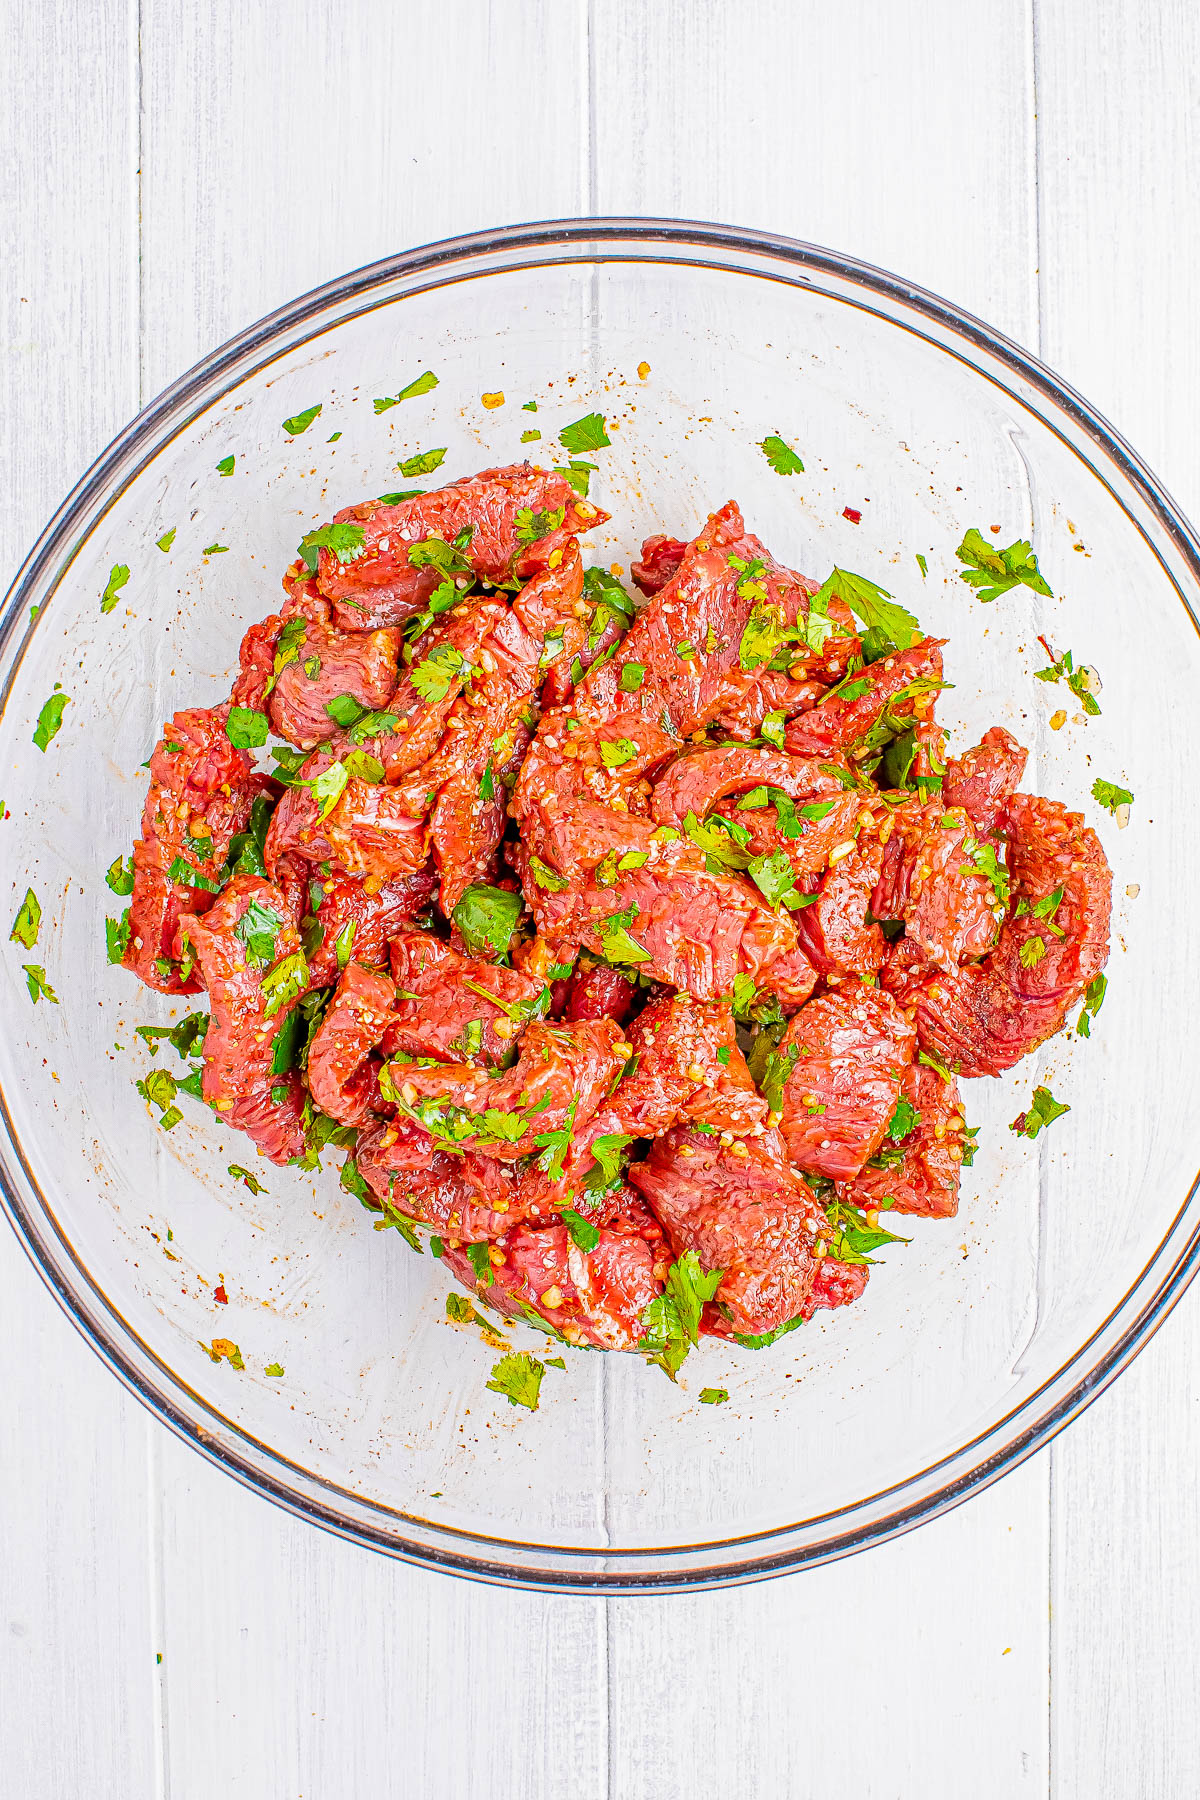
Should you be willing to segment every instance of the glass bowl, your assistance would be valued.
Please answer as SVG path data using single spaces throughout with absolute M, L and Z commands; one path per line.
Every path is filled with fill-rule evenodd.
M 174 1430 L 251 1487 L 317 1524 L 396 1556 L 483 1579 L 563 1590 L 683 1589 L 765 1576 L 861 1550 L 946 1509 L 1028 1456 L 1113 1378 L 1161 1320 L 1194 1271 L 1200 1218 L 1193 1189 L 1200 1064 L 1189 1052 L 1200 938 L 1181 929 L 1200 871 L 1188 785 L 1200 657 L 1195 620 L 1200 564 L 1194 533 L 1135 454 L 1078 395 L 998 333 L 902 280 L 810 246 L 711 226 L 594 219 L 525 227 L 433 245 L 353 273 L 283 308 L 207 358 L 131 423 L 64 502 L 23 567 L 3 612 L 0 842 L 12 913 L 30 884 L 45 910 L 35 951 L 10 942 L 0 964 L 4 1198 L 13 1224 L 52 1291 L 108 1365 Z M 965 1086 L 981 1145 L 954 1222 L 912 1221 L 872 1274 L 866 1298 L 758 1352 L 705 1340 L 674 1385 L 635 1357 L 567 1351 L 567 1370 L 548 1369 L 536 1415 L 485 1389 L 496 1350 L 445 1317 L 445 1271 L 372 1223 L 336 1176 L 270 1168 L 194 1103 L 167 1133 L 134 1087 L 152 1065 L 133 1027 L 182 1013 L 106 963 L 103 918 L 119 911 L 103 872 L 137 832 L 148 752 L 173 709 L 225 696 L 244 625 L 272 609 L 300 534 L 345 503 L 401 485 L 397 461 L 443 444 L 450 473 L 516 460 L 531 429 L 548 461 L 558 429 L 594 408 L 610 422 L 592 493 L 613 513 L 587 560 L 626 568 L 647 532 L 690 534 L 730 495 L 781 560 L 821 577 L 836 563 L 877 579 L 949 643 L 943 712 L 960 750 L 998 721 L 1032 750 L 1025 785 L 1076 805 L 1100 831 L 1116 875 L 1110 993 L 1088 1041 L 1063 1036 L 1005 1078 Z M 985 606 L 960 579 L 955 549 L 968 527 L 1033 541 L 1055 599 L 1020 588 Z M 1067 688 L 1039 682 L 1040 634 L 1101 674 L 1100 715 L 1085 721 Z M 1032 1143 L 1007 1130 L 1039 1079 L 1072 1109 Z M 1135 792 L 1127 830 L 1089 798 L 1097 775 Z M 46 751 L 30 742 L 41 707 L 59 683 L 70 700 Z M 805 473 L 781 478 L 757 447 L 772 432 L 800 451 Z M 373 405 L 428 369 L 441 385 L 378 414 Z M 59 1000 L 30 1003 L 22 962 L 41 964 Z M 243 1369 L 205 1352 L 215 1336 L 239 1345 Z M 107 613 L 100 598 L 115 564 L 130 570 Z M 320 402 L 323 411 L 302 435 L 282 424 Z M 703 1386 L 728 1388 L 727 1404 L 697 1404 Z M 225 1171 L 251 1163 L 262 1193 Z M 518 1326 L 516 1344 L 539 1351 L 545 1340 Z

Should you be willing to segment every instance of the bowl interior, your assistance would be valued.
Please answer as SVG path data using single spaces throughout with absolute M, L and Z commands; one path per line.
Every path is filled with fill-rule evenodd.
M 532 1581 L 716 1578 L 867 1542 L 1013 1455 L 1102 1368 L 1171 1284 L 1188 1254 L 1200 1077 L 1187 1043 L 1199 952 L 1167 928 L 1200 874 L 1183 788 L 1200 667 L 1191 548 L 1130 476 L 1121 454 L 988 344 L 869 284 L 807 264 L 688 251 L 587 254 L 524 254 L 394 270 L 260 336 L 192 378 L 78 502 L 10 606 L 0 738 L 3 866 L 14 911 L 29 884 L 45 909 L 36 951 L 9 944 L 0 971 L 6 1027 L 0 1042 L 8 1185 L 23 1231 L 91 1334 L 171 1420 L 269 1491 L 346 1531 L 409 1554 Z M 614 517 L 585 544 L 586 560 L 626 569 L 646 533 L 693 534 L 705 513 L 731 496 L 779 558 L 821 578 L 834 563 L 877 579 L 947 643 L 943 713 L 959 751 L 1000 722 L 1032 750 L 1025 785 L 1076 805 L 1100 831 L 1115 872 L 1110 992 L 1089 1041 L 1063 1037 L 1004 1079 L 965 1084 L 968 1118 L 982 1130 L 956 1221 L 902 1224 L 912 1243 L 886 1250 L 861 1305 L 819 1319 L 762 1353 L 704 1342 L 675 1385 L 637 1359 L 566 1350 L 567 1370 L 548 1369 L 536 1416 L 484 1388 L 496 1351 L 445 1317 L 446 1275 L 431 1255 L 415 1255 L 338 1187 L 336 1155 L 320 1175 L 271 1168 L 195 1103 L 164 1133 L 133 1085 L 153 1064 L 134 1027 L 182 1014 L 106 963 L 103 918 L 120 910 L 103 872 L 137 832 L 148 753 L 171 711 L 225 695 L 244 626 L 272 609 L 299 536 L 343 504 L 403 485 L 400 459 L 442 445 L 449 474 L 520 459 L 563 460 L 557 430 L 595 408 L 610 425 L 591 491 Z M 959 580 L 954 548 L 973 524 L 999 544 L 1030 536 L 1055 599 L 1020 588 L 986 606 Z M 1099 671 L 1101 716 L 1085 721 L 1067 688 L 1039 682 L 1041 635 Z M 1033 1145 L 1006 1129 L 1040 1079 L 1072 1109 Z M 1089 796 L 1097 775 L 1134 791 L 1129 829 L 1120 830 Z M 71 701 L 45 754 L 30 742 L 40 708 L 59 683 Z M 805 473 L 778 477 L 757 446 L 772 431 L 798 449 Z M 373 404 L 429 368 L 437 389 L 376 415 Z M 30 1003 L 21 964 L 42 963 L 59 1002 Z M 239 1344 L 246 1368 L 214 1364 L 202 1346 L 218 1336 Z M 99 599 L 115 563 L 131 571 L 107 615 Z M 301 436 L 282 422 L 319 402 L 323 411 Z M 728 1387 L 728 1405 L 698 1405 L 701 1386 Z M 252 1195 L 228 1166 L 250 1166 L 265 1188 Z M 546 1339 L 520 1326 L 513 1343 L 538 1351 Z

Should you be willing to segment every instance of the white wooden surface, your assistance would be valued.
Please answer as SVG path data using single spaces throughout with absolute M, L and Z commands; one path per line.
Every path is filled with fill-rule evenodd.
M 353 0 L 42 0 L 8 0 L 0 31 L 9 77 L 1 116 L 0 565 L 10 571 L 66 488 L 137 405 L 229 333 L 316 282 L 400 247 L 499 222 L 591 211 L 671 214 L 768 227 L 862 255 L 940 290 L 1040 350 L 1116 420 L 1194 516 L 1200 514 L 1198 133 L 1191 90 L 1200 17 L 1188 0 Z M 361 1794 L 623 1800 L 757 1794 L 898 1800 L 1194 1796 L 1200 1789 L 1200 1298 L 1187 1298 L 1130 1374 L 1052 1449 L 947 1520 L 837 1567 L 723 1595 L 610 1602 L 496 1592 L 393 1565 L 306 1529 L 221 1477 L 148 1419 L 75 1335 L 6 1233 L 0 1235 L 6 1374 L 0 1394 L 0 1793 L 29 1799 L 348 1800 Z

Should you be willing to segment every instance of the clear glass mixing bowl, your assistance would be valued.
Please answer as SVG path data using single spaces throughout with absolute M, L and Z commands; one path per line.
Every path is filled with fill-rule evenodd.
M 929 294 L 870 268 L 805 245 L 708 226 L 617 220 L 526 227 L 435 245 L 362 270 L 294 302 L 213 354 L 136 418 L 69 496 L 22 569 L 3 612 L 0 855 L 12 913 L 31 884 L 46 912 L 35 952 L 10 942 L 0 963 L 4 1202 L 31 1258 L 92 1345 L 165 1422 L 241 1480 L 317 1524 L 407 1559 L 506 1583 L 599 1591 L 719 1585 L 830 1559 L 912 1527 L 1010 1469 L 1080 1410 L 1142 1345 L 1193 1273 L 1200 1220 L 1194 1193 L 1200 1066 L 1190 1050 L 1200 935 L 1183 929 L 1200 866 L 1187 782 L 1200 677 L 1196 537 L 1150 473 L 1087 404 L 1011 342 Z M 300 534 L 344 503 L 402 485 L 397 460 L 445 443 L 449 473 L 518 459 L 522 431 L 541 430 L 544 455 L 561 425 L 597 408 L 611 426 L 592 492 L 613 514 L 590 559 L 626 568 L 646 532 L 692 533 L 705 512 L 732 495 L 780 559 L 822 577 L 835 562 L 876 578 L 949 642 L 944 712 L 960 749 L 997 721 L 1032 748 L 1026 785 L 1076 804 L 1100 830 L 1116 874 L 1110 994 L 1088 1042 L 1063 1038 L 1006 1078 L 966 1086 L 981 1145 L 955 1222 L 913 1222 L 873 1274 L 864 1303 L 817 1320 L 762 1353 L 706 1341 L 676 1386 L 635 1357 L 567 1352 L 567 1371 L 548 1370 L 534 1416 L 484 1388 L 496 1352 L 445 1318 L 445 1271 L 371 1223 L 336 1175 L 272 1169 L 192 1102 L 174 1132 L 161 1131 L 133 1084 L 151 1064 L 132 1028 L 179 1015 L 105 961 L 106 867 L 137 831 L 147 754 L 172 710 L 225 695 L 243 626 L 272 608 Z M 1021 588 L 985 607 L 958 578 L 955 548 L 969 525 L 1033 540 L 1056 599 Z M 1100 671 L 1102 715 L 1082 723 L 1067 689 L 1037 682 L 1038 633 Z M 1006 1128 L 1041 1078 L 1072 1110 L 1032 1145 Z M 1097 774 L 1136 794 L 1125 831 L 1088 798 Z M 40 708 L 59 682 L 71 700 L 45 754 L 30 742 Z M 798 448 L 806 473 L 780 478 L 756 446 L 773 431 Z M 378 415 L 371 404 L 429 368 L 441 385 Z M 39 961 L 60 1001 L 30 1004 L 21 967 Z M 212 1363 L 202 1346 L 217 1335 L 239 1344 L 245 1369 Z M 107 615 L 99 599 L 115 563 L 131 571 Z M 255 1197 L 226 1168 L 251 1162 L 266 1188 Z M 320 402 L 323 412 L 302 436 L 281 422 Z M 729 1388 L 727 1405 L 697 1404 L 704 1385 Z

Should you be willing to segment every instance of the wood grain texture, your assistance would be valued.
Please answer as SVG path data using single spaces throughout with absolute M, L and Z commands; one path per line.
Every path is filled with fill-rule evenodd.
M 0 1532 L 3 1548 L 0 1614 L 0 1789 L 41 1799 L 85 1791 L 107 1800 L 152 1793 L 155 1755 L 145 1416 L 66 1322 L 6 1226 L 0 1230 L 0 1280 L 10 1375 L 0 1386 Z M 6 174 L 0 233 L 4 277 L 0 290 L 0 562 L 11 574 L 66 490 L 137 406 L 135 38 L 131 8 L 111 4 L 87 8 L 75 18 L 53 7 L 10 13 L 4 44 L 10 66 L 21 68 L 0 111 L 0 165 Z
M 5 171 L 0 550 L 11 568 L 77 473 L 144 399 L 232 332 L 319 281 L 401 247 L 490 224 L 585 211 L 665 213 L 746 223 L 829 244 L 911 275 L 1036 346 L 1116 419 L 1196 514 L 1200 469 L 1190 402 L 1200 377 L 1191 312 L 1197 146 L 1188 85 L 1200 31 L 1182 0 L 1159 0 L 1135 12 L 1116 1 L 922 0 L 882 9 L 866 0 L 699 0 L 691 7 L 647 7 L 636 0 L 297 1 L 281 16 L 263 0 L 98 0 L 92 7 L 12 16 L 1 39 L 22 74 L 0 119 Z M 1046 1455 L 942 1522 L 833 1569 L 723 1595 L 600 1603 L 495 1592 L 387 1563 L 294 1522 L 218 1474 L 140 1413 L 77 1337 L 2 1233 L 0 1279 L 14 1357 L 0 1406 L 0 1521 L 6 1548 L 0 1647 L 0 1730 L 12 1792 L 37 1800 L 73 1795 L 329 1800 L 373 1791 L 524 1800 L 759 1793 L 937 1800 L 973 1795 L 1193 1796 L 1200 1784 L 1200 1727 L 1196 1726 L 1200 1307 L 1187 1302 L 1119 1387 Z
M 1070 0 L 1037 0 L 1037 65 L 1043 354 L 1125 433 L 1193 519 L 1200 517 L 1200 443 L 1194 423 L 1200 398 L 1200 353 L 1194 320 L 1200 229 L 1195 203 L 1200 161 L 1192 72 L 1200 55 L 1200 18 L 1193 7 L 1165 5 L 1135 12 L 1114 0 L 1095 0 L 1083 17 Z M 1198 1659 L 1196 1597 L 1200 1587 L 1200 1304 L 1194 1287 L 1157 1337 L 1114 1389 L 1053 1447 L 1053 1795 L 1144 1795 L 1180 1800 L 1200 1790 L 1200 1724 L 1195 1703 Z

